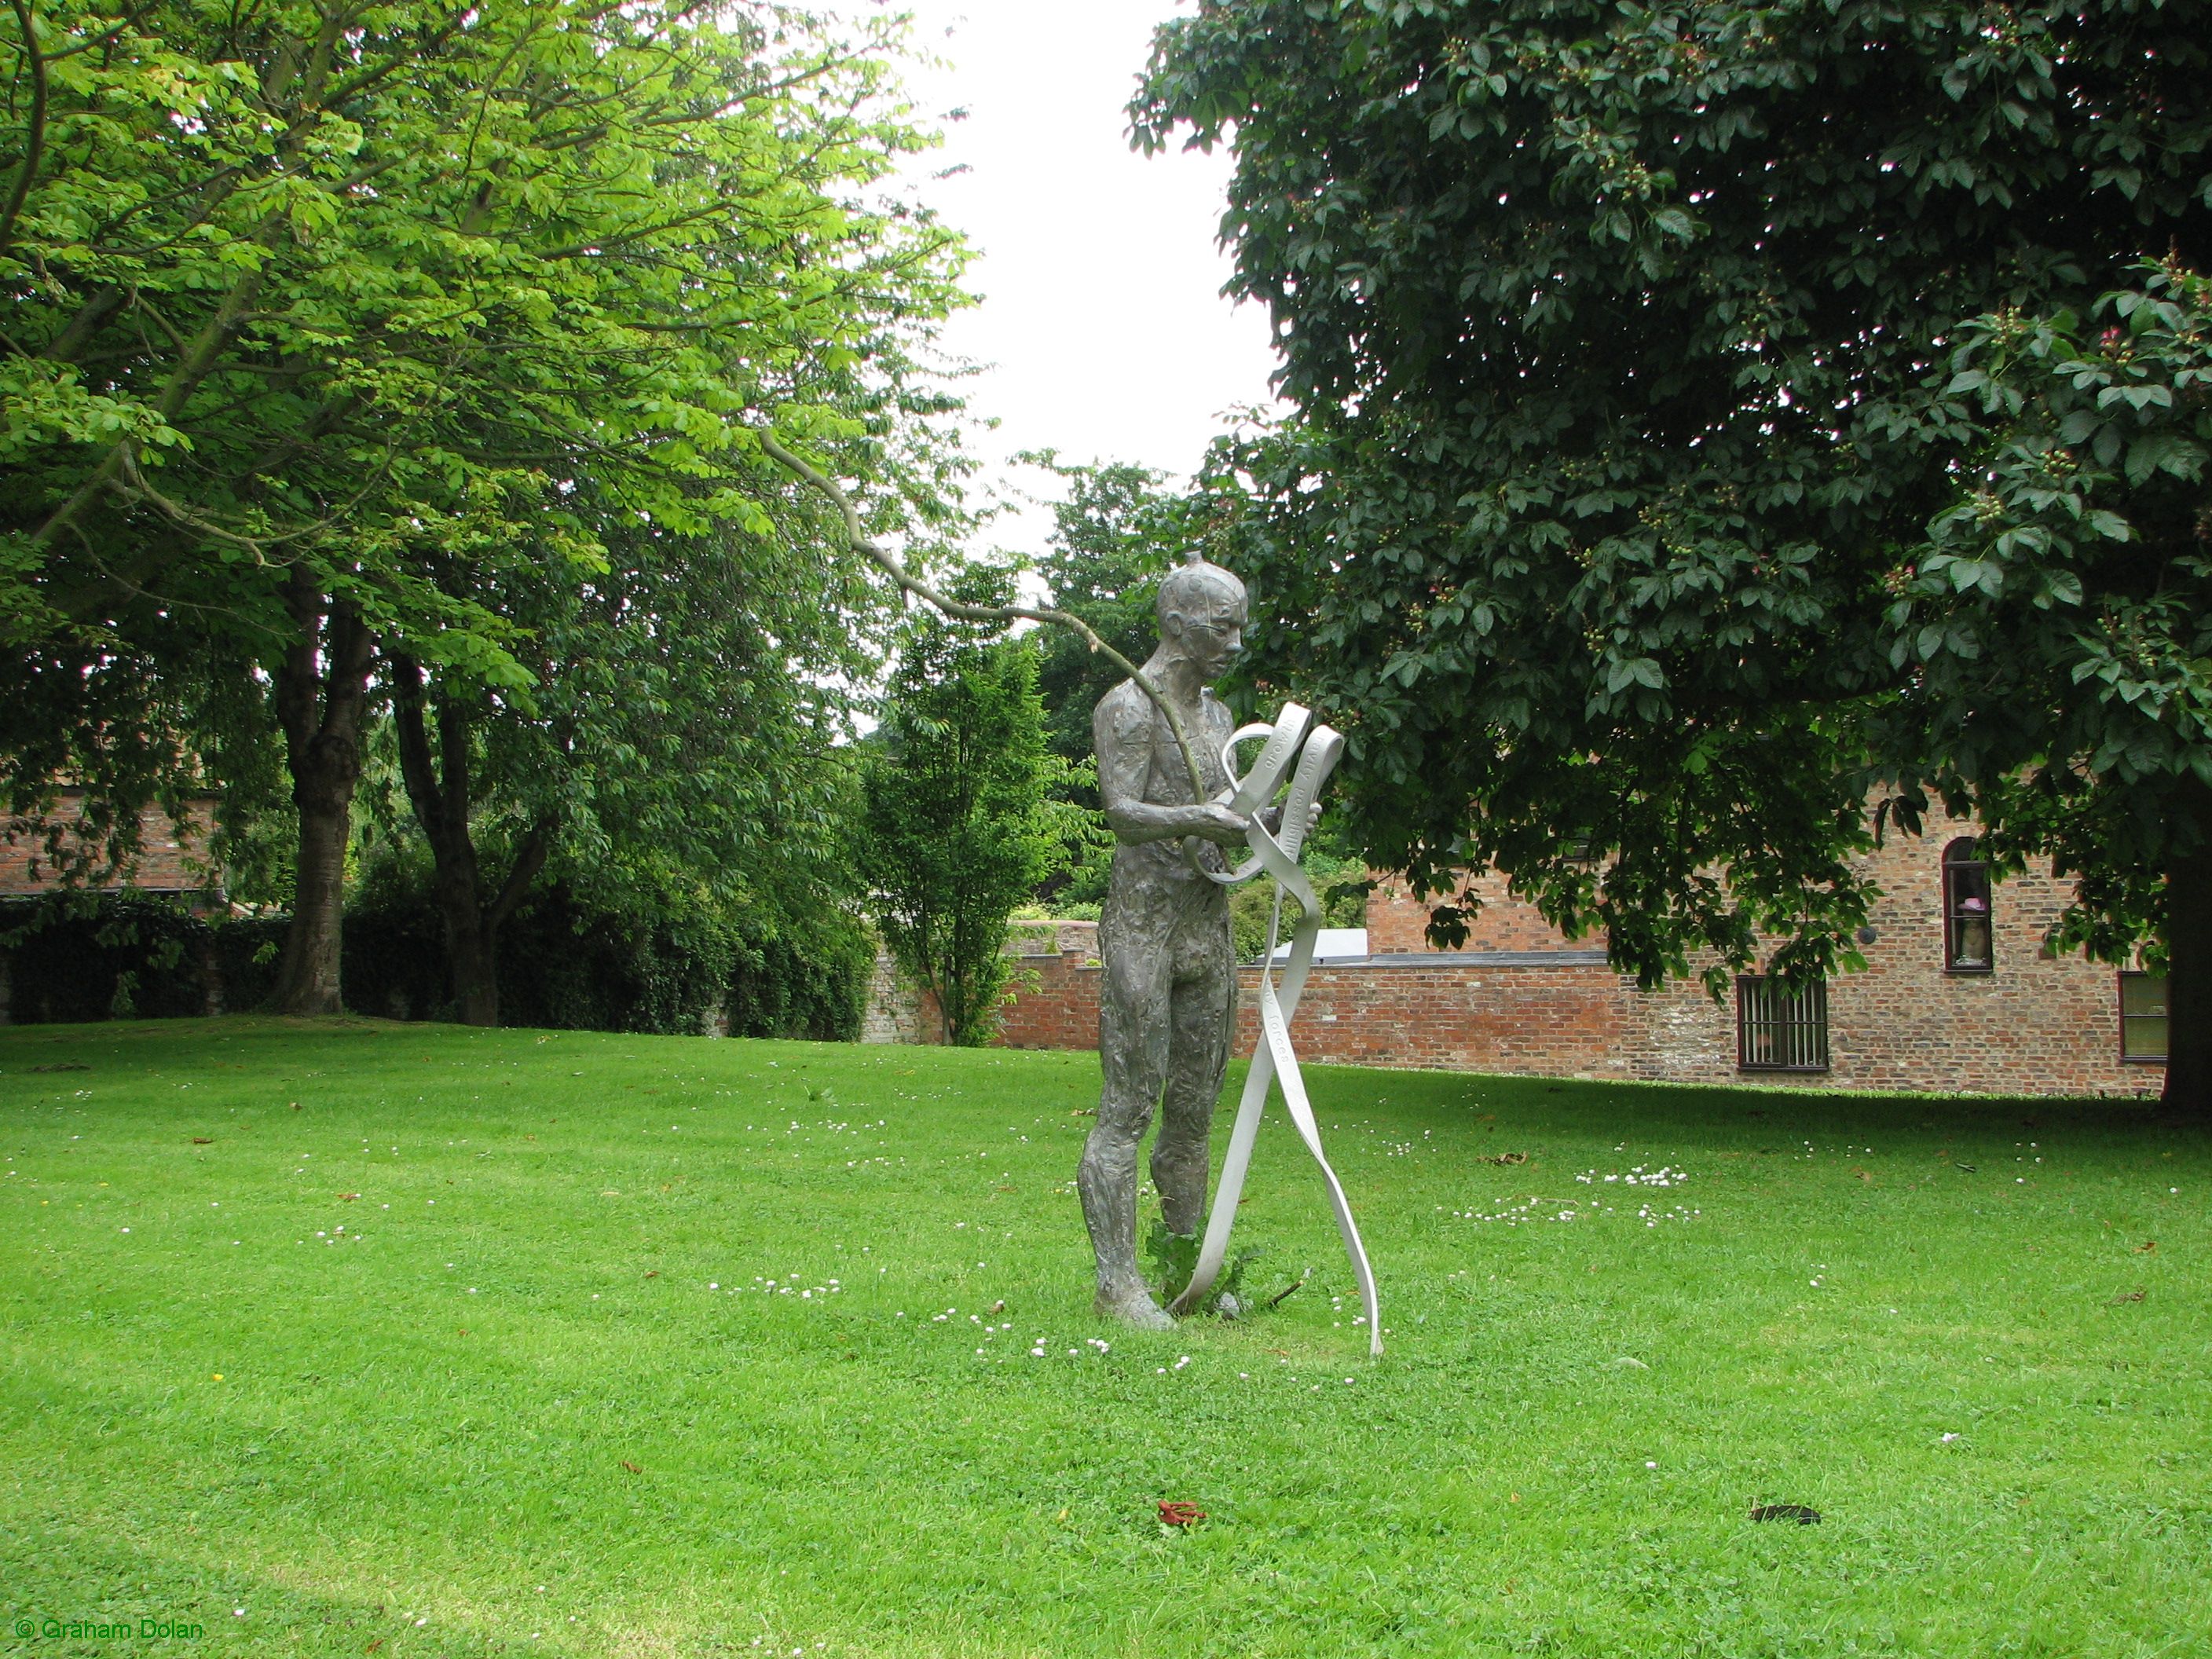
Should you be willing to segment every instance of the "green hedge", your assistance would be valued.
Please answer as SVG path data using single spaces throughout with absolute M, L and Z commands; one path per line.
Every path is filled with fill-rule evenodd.
M 502 1019 L 508 1025 L 677 1033 L 698 1033 L 711 1010 L 726 1009 L 731 1036 L 854 1041 L 860 1034 L 872 949 L 859 924 L 838 916 L 804 939 L 709 917 L 679 921 L 582 912 L 556 888 L 520 910 L 502 931 L 499 948 Z M 131 895 L 0 902 L 0 951 L 9 969 L 12 1019 L 23 1024 L 194 1015 L 256 1008 L 270 994 L 285 919 L 209 920 L 172 901 Z M 347 915 L 341 968 L 346 1003 L 355 1012 L 404 1020 L 451 1018 L 441 925 L 425 897 L 389 895 Z
M 283 920 L 196 915 L 183 900 L 123 892 L 0 901 L 0 957 L 4 957 L 9 988 L 9 1017 L 15 1023 L 84 1022 L 129 1017 L 179 1017 L 254 1007 L 267 997 L 285 925 Z
M 727 1008 L 730 1035 L 852 1041 L 859 1036 L 872 951 L 857 925 L 838 918 L 803 940 L 706 915 L 678 919 L 586 911 L 556 886 L 523 906 L 501 929 L 497 950 L 502 1022 L 508 1025 L 696 1034 L 712 1010 Z M 442 926 L 426 896 L 394 895 L 348 915 L 342 974 L 348 1006 L 363 1013 L 404 1019 L 450 1018 Z

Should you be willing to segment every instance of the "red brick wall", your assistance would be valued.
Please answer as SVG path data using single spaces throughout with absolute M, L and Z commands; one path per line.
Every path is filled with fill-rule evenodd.
M 1312 1061 L 1700 1083 L 1765 1081 L 1804 1086 L 2036 1094 L 2149 1094 L 2162 1085 L 2161 1068 L 2120 1062 L 2115 970 L 2077 957 L 2045 958 L 2040 942 L 2070 895 L 2039 866 L 1994 888 L 1995 972 L 1971 976 L 1944 971 L 1940 872 L 1942 848 L 1972 823 L 1934 824 L 1925 838 L 1893 835 L 1866 863 L 1884 893 L 1873 909 L 1866 972 L 1841 976 L 1829 986 L 1831 1070 L 1824 1073 L 1745 1073 L 1737 1069 L 1733 999 L 1716 1007 L 1695 981 L 1644 994 L 1610 970 L 1589 941 L 1542 940 L 1503 905 L 1478 934 L 1490 954 L 1439 954 L 1431 964 L 1339 964 L 1314 969 L 1292 1029 L 1301 1055 Z M 1099 970 L 1080 939 L 1062 936 L 1060 954 L 1024 958 L 1026 977 L 1006 1017 L 1000 1042 L 1009 1047 L 1095 1048 Z M 1393 920 L 1426 907 L 1377 894 L 1370 907 L 1370 945 L 1378 955 L 1411 950 Z M 1250 1054 L 1256 1035 L 1257 969 L 1243 970 L 1237 1053 Z
M 1626 1074 L 1615 1061 L 1623 1048 L 1624 1016 L 1613 975 L 1601 967 L 1563 957 L 1559 963 L 1541 964 L 1443 962 L 1435 966 L 1337 965 L 1312 970 L 1293 1023 L 1293 1041 L 1302 1056 L 1336 1063 L 1528 1074 L 1601 1077 Z M 1258 1043 L 1258 969 L 1241 974 L 1237 1054 L 1248 1056 Z
M 210 877 L 204 866 L 207 841 L 213 822 L 213 799 L 210 798 L 191 802 L 185 824 L 174 823 L 161 807 L 149 807 L 141 816 L 141 851 L 135 863 L 119 876 L 111 872 L 97 884 L 112 889 L 125 884 L 154 891 L 199 891 L 209 884 Z M 44 819 L 9 818 L 0 822 L 0 896 L 33 895 L 49 889 L 52 872 L 44 839 L 50 825 L 60 825 L 67 834 L 74 831 L 81 818 L 83 792 L 67 788 L 58 793 L 52 811 Z M 64 841 L 65 857 L 76 850 L 70 841 Z
M 1493 965 L 1445 959 L 1432 966 L 1352 964 L 1317 967 L 1310 975 L 1291 1029 L 1301 1056 L 1316 1061 L 1547 1075 L 1626 1075 L 1625 1011 L 1616 975 L 1563 953 L 1558 963 Z M 1070 957 L 1024 963 L 1036 976 L 1006 1012 L 998 1042 L 1012 1048 L 1097 1048 L 1100 967 Z M 1258 1040 L 1258 968 L 1242 969 L 1236 1053 L 1249 1056 Z
M 1011 933 L 1009 949 L 1015 957 L 1009 987 L 1012 1000 L 1002 1014 L 998 1046 L 1028 1048 L 1092 1049 L 1098 1048 L 1098 963 L 1096 922 L 1061 921 L 1048 924 L 1017 924 Z

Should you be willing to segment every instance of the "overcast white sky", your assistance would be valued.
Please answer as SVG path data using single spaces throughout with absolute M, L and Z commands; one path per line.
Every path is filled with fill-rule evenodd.
M 1051 447 L 1070 461 L 1131 460 L 1185 477 L 1230 409 L 1271 399 L 1267 380 L 1274 365 L 1263 312 L 1220 297 L 1231 263 L 1215 244 L 1229 170 L 1228 155 L 1170 151 L 1147 159 L 1129 149 L 1123 108 L 1148 58 L 1151 27 L 1180 9 L 1173 0 L 894 0 L 915 16 L 915 46 L 947 62 L 939 69 L 908 68 L 917 111 L 946 131 L 947 143 L 911 170 L 915 189 L 981 251 L 968 283 L 983 299 L 949 326 L 947 348 L 989 367 L 966 386 L 971 408 L 1000 423 L 977 442 L 993 465 L 1032 492 L 1045 485 L 1041 474 L 1006 465 L 1015 451 Z M 1038 552 L 1049 518 L 1034 514 L 995 527 L 993 543 Z

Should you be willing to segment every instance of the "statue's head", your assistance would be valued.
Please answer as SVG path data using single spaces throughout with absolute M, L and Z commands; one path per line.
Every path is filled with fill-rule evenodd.
M 1242 631 L 1249 617 L 1246 586 L 1236 574 L 1193 550 L 1162 580 L 1157 603 L 1160 636 L 1164 646 L 1194 662 L 1208 679 L 1218 672 L 1242 650 Z

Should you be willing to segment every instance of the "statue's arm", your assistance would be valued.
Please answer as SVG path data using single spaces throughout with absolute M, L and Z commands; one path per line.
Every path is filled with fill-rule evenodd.
M 1223 806 L 1209 803 L 1189 805 L 1162 805 L 1145 800 L 1154 745 L 1150 705 L 1109 693 L 1094 714 L 1094 744 L 1097 759 L 1098 785 L 1108 823 L 1121 842 L 1137 844 L 1194 835 L 1231 847 L 1243 844 L 1247 820 Z

